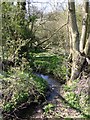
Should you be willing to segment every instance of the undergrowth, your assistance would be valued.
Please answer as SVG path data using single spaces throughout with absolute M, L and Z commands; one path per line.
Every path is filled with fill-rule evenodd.
M 84 93 L 85 91 L 85 86 L 87 85 L 84 85 L 83 89 L 81 84 L 80 86 L 79 82 L 81 81 L 78 79 L 73 81 L 72 82 L 72 86 L 66 85 L 68 84 L 63 85 L 64 95 L 63 94 L 64 98 L 68 101 L 69 106 L 70 106 L 75 109 L 79 111 L 80 113 L 81 111 L 81 118 L 90 118 L 89 111 L 89 104 L 90 106 L 89 102 L 89 98 L 88 93 Z M 83 90 L 83 94 L 82 91 L 81 90 Z M 79 87 L 78 85 L 79 84 Z
M 47 82 L 35 75 L 31 73 L 24 72 L 19 70 L 17 70 L 13 68 L 13 72 L 8 74 L 9 75 L 0 75 L 0 79 L 2 79 L 2 86 L 3 98 L 2 103 L 3 101 L 3 111 L 6 112 L 10 112 L 14 110 L 16 107 L 16 109 L 22 104 L 26 102 L 30 103 L 29 104 L 33 101 L 33 102 L 35 101 L 39 102 L 40 96 L 43 99 L 45 99 L 45 93 L 47 90 L 48 85 Z
M 34 70 L 38 72 L 41 72 L 47 74 L 51 74 L 52 75 L 58 79 L 63 82 L 66 80 L 66 68 L 65 61 L 66 59 L 63 55 L 59 56 L 55 55 L 55 54 L 41 53 L 37 55 L 34 55 Z

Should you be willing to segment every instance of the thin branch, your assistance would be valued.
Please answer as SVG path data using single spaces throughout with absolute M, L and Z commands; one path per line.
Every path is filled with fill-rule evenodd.
M 53 33 L 50 37 L 46 39 L 42 42 L 37 45 L 38 46 L 39 46 L 46 42 L 51 38 L 60 30 L 68 24 L 68 22 L 63 25 Z

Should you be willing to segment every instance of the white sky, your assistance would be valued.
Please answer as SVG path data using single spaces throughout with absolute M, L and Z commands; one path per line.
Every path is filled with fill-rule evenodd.
M 44 8 L 45 12 L 50 12 L 56 10 L 56 6 L 58 6 L 58 8 L 62 10 L 63 8 L 61 7 L 66 7 L 68 0 L 27 0 L 25 1 L 30 1 L 32 4 L 33 5 L 37 6 L 40 10 L 43 10 Z M 79 4 L 83 2 L 83 0 L 75 0 L 77 4 L 78 2 Z M 74 0 L 72 0 L 72 1 L 73 1 Z
M 26 0 L 29 1 L 33 4 L 32 5 L 38 6 L 37 7 L 41 10 L 45 9 L 44 10 L 44 12 L 50 12 L 57 9 L 56 8 L 57 4 L 58 5 L 60 9 L 62 7 L 60 6 L 65 6 L 67 2 L 67 0 Z

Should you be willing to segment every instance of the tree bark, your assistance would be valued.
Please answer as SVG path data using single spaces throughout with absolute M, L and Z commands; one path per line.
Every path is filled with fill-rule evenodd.
M 72 3 L 72 0 L 69 0 L 68 4 L 69 16 L 69 23 L 71 34 L 72 42 L 72 46 L 74 51 L 79 51 L 79 34 L 78 30 L 76 17 L 75 8 L 75 4 L 74 0 L 73 1 Z
M 71 78 L 70 79 L 71 81 L 77 79 L 79 76 L 83 66 L 84 60 L 85 62 L 85 56 L 82 56 L 79 52 L 77 53 L 73 53 L 73 60 L 71 72 Z
M 87 41 L 86 44 L 84 51 L 84 52 L 86 56 L 86 60 L 89 66 L 90 64 L 90 34 L 89 32 L 89 36 Z
M 87 31 L 87 23 L 88 15 L 89 1 L 85 2 L 87 1 L 84 0 L 84 11 L 83 22 L 84 20 L 82 27 L 81 41 L 80 41 L 78 28 L 77 23 L 75 9 L 75 2 L 74 0 L 72 1 L 73 0 L 68 0 L 68 4 L 69 16 L 69 26 L 71 35 L 70 38 L 71 43 L 70 43 L 72 46 L 72 64 L 71 73 L 71 77 L 70 79 L 71 81 L 76 79 L 78 78 L 83 66 L 84 62 L 86 58 L 86 55 L 88 56 L 90 49 L 90 36 L 89 38 L 86 43 Z M 84 56 L 83 54 L 82 56 L 81 51 L 85 51 L 85 54 Z M 79 45 L 80 42 L 80 47 Z M 85 50 L 84 49 L 85 47 Z
M 80 42 L 80 52 L 83 53 L 85 51 L 83 51 L 85 47 L 86 41 L 87 31 L 87 27 L 88 23 L 87 25 L 88 19 L 88 14 L 89 6 L 89 2 L 85 2 L 85 0 L 84 0 L 83 11 L 83 15 L 82 26 L 82 30 Z
M 69 16 L 69 30 L 71 35 L 70 38 L 70 50 L 72 53 L 72 63 L 71 76 L 71 80 L 75 79 L 78 75 L 78 71 L 76 63 L 77 62 L 77 58 L 79 54 L 79 34 L 77 24 L 76 18 L 75 7 L 75 2 L 73 1 L 72 3 L 72 0 L 69 0 L 68 4 Z
M 89 32 L 89 36 L 85 46 L 84 52 L 87 58 L 88 57 L 90 60 L 90 34 Z

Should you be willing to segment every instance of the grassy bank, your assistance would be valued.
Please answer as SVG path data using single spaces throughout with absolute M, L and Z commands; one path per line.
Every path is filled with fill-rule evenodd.
M 49 74 L 54 76 L 55 78 L 60 80 L 60 82 L 64 82 L 66 79 L 66 68 L 65 61 L 66 59 L 64 55 L 58 56 L 54 54 L 46 53 L 42 53 L 34 55 L 33 59 L 34 63 L 33 61 L 33 67 L 35 71 L 40 72 L 45 74 Z
M 89 92 L 89 85 L 88 87 L 89 79 L 90 79 L 88 76 L 87 79 L 83 76 L 81 79 L 79 79 L 72 81 L 72 85 L 68 85 L 64 84 L 62 87 L 61 93 L 62 95 L 66 100 L 66 102 L 67 100 L 70 107 L 75 109 L 81 113 L 81 117 L 79 118 L 86 118 L 90 119 L 90 114 L 89 110 L 90 112 L 90 106 L 89 108 L 90 104 L 89 100 L 90 100 L 88 92 Z M 70 117 L 72 116 L 67 116 Z
M 23 104 L 24 106 L 28 104 L 29 106 L 32 102 L 34 103 L 41 104 L 41 102 L 45 101 L 45 97 L 48 87 L 48 85 L 46 81 L 39 77 L 34 74 L 33 73 L 31 69 L 36 72 L 40 72 L 44 74 L 49 74 L 53 76 L 59 80 L 61 81 L 59 82 L 64 82 L 66 78 L 66 74 L 65 57 L 63 55 L 59 56 L 58 56 L 54 54 L 44 53 L 45 52 L 36 54 L 33 53 L 30 59 L 31 60 L 30 64 L 28 61 L 28 65 L 25 61 L 25 70 L 22 71 L 20 68 L 21 67 L 12 67 L 11 70 L 10 69 L 8 73 L 3 72 L 5 73 L 2 75 L 0 75 L 0 79 L 2 79 L 2 83 L 3 101 L 3 113 L 12 113 L 14 111 L 19 109 Z M 22 63 L 23 67 L 24 69 L 24 63 Z
M 40 103 L 45 100 L 45 94 L 47 90 L 48 86 L 47 82 L 46 82 L 41 78 L 40 78 L 35 75 L 31 73 L 23 72 L 18 69 L 14 68 L 16 69 L 13 68 L 12 73 L 1 75 L 0 74 L 0 79 L 2 79 L 2 83 L 3 101 L 2 100 L 3 104 L 3 111 L 4 113 L 8 113 L 12 112 L 16 109 L 17 109 L 24 104 L 31 104 L 33 102 L 34 104 L 34 102 L 39 104 Z

